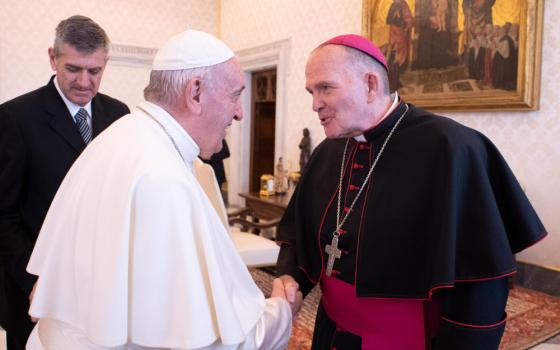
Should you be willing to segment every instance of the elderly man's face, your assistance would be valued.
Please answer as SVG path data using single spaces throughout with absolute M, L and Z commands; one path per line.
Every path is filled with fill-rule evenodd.
M 200 145 L 200 156 L 206 159 L 210 158 L 212 154 L 219 152 L 222 146 L 222 141 L 226 135 L 226 129 L 232 124 L 233 120 L 242 120 L 243 114 L 241 103 L 241 94 L 245 87 L 242 68 L 237 59 L 233 58 L 225 63 L 214 72 L 214 79 L 213 88 L 205 94 L 205 114 L 208 119 L 204 122 L 208 126 L 206 134 Z
M 90 102 L 97 93 L 106 64 L 107 54 L 104 49 L 99 49 L 91 53 L 80 52 L 73 47 L 67 44 L 63 44 L 58 56 L 56 55 L 53 48 L 49 48 L 49 56 L 52 69 L 56 72 L 56 78 L 62 92 L 68 100 L 78 105 L 83 106 Z
M 352 65 L 347 61 L 344 49 L 336 45 L 328 45 L 313 52 L 306 66 L 306 90 L 312 95 L 313 103 L 312 108 L 318 115 L 321 123 L 328 138 L 336 138 L 360 135 L 365 129 L 365 122 L 368 118 L 367 111 L 367 85 L 365 79 L 360 78 L 356 71 L 352 70 Z

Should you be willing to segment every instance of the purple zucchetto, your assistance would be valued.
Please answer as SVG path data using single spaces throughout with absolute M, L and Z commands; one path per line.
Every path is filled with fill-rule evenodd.
M 340 45 L 352 48 L 360 51 L 368 55 L 374 59 L 378 62 L 388 71 L 388 67 L 387 62 L 385 57 L 379 48 L 369 40 L 364 37 L 358 35 L 352 34 L 343 35 L 337 36 L 322 43 L 319 47 L 332 44 L 336 45 Z

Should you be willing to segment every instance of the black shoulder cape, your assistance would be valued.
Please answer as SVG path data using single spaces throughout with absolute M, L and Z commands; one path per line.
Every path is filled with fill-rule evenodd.
M 356 278 L 357 295 L 365 297 L 428 298 L 437 287 L 452 286 L 455 282 L 496 278 L 515 272 L 514 254 L 535 243 L 546 235 L 546 231 L 506 162 L 491 141 L 479 132 L 444 117 L 438 116 L 409 105 L 410 109 L 396 130 L 375 169 L 365 192 L 364 231 L 358 243 Z M 278 228 L 277 239 L 283 244 L 277 266 L 278 274 L 292 274 L 300 283 L 304 292 L 319 281 L 323 267 L 319 237 L 320 228 L 326 208 L 331 205 L 337 191 L 341 161 L 346 139 L 325 139 L 314 151 Z M 405 109 L 405 104 L 401 103 L 394 112 L 379 125 L 364 134 L 375 150 L 379 150 L 388 133 Z

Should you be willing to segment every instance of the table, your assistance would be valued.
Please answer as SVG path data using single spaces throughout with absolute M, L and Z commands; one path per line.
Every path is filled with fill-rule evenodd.
M 288 204 L 290 197 L 288 194 L 279 194 L 268 196 L 262 196 L 257 192 L 249 192 L 247 193 L 238 193 L 241 197 L 245 198 L 245 206 L 251 209 L 258 219 L 269 220 L 280 218 L 283 214 Z

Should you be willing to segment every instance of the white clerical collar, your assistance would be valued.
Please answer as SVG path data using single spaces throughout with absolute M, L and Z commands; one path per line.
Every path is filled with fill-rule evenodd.
M 137 108 L 148 114 L 161 124 L 177 146 L 180 154 L 183 159 L 192 169 L 192 162 L 200 154 L 200 148 L 184 128 L 166 111 L 161 107 L 153 103 L 146 101 L 142 101 Z
M 91 100 L 84 106 L 83 107 L 76 104 L 69 100 L 64 94 L 60 88 L 59 84 L 58 83 L 56 75 L 53 80 L 54 80 L 54 84 L 56 88 L 56 89 L 63 100 L 65 104 L 73 119 L 74 119 L 80 108 L 84 108 L 88 113 L 88 123 L 91 128 L 92 109 L 91 106 Z
M 394 93 L 394 98 L 392 103 L 390 107 L 380 120 L 382 121 L 383 120 L 395 110 L 399 103 L 399 99 L 397 90 Z M 362 134 L 358 135 L 353 138 L 358 142 L 367 142 L 367 141 L 366 137 Z

